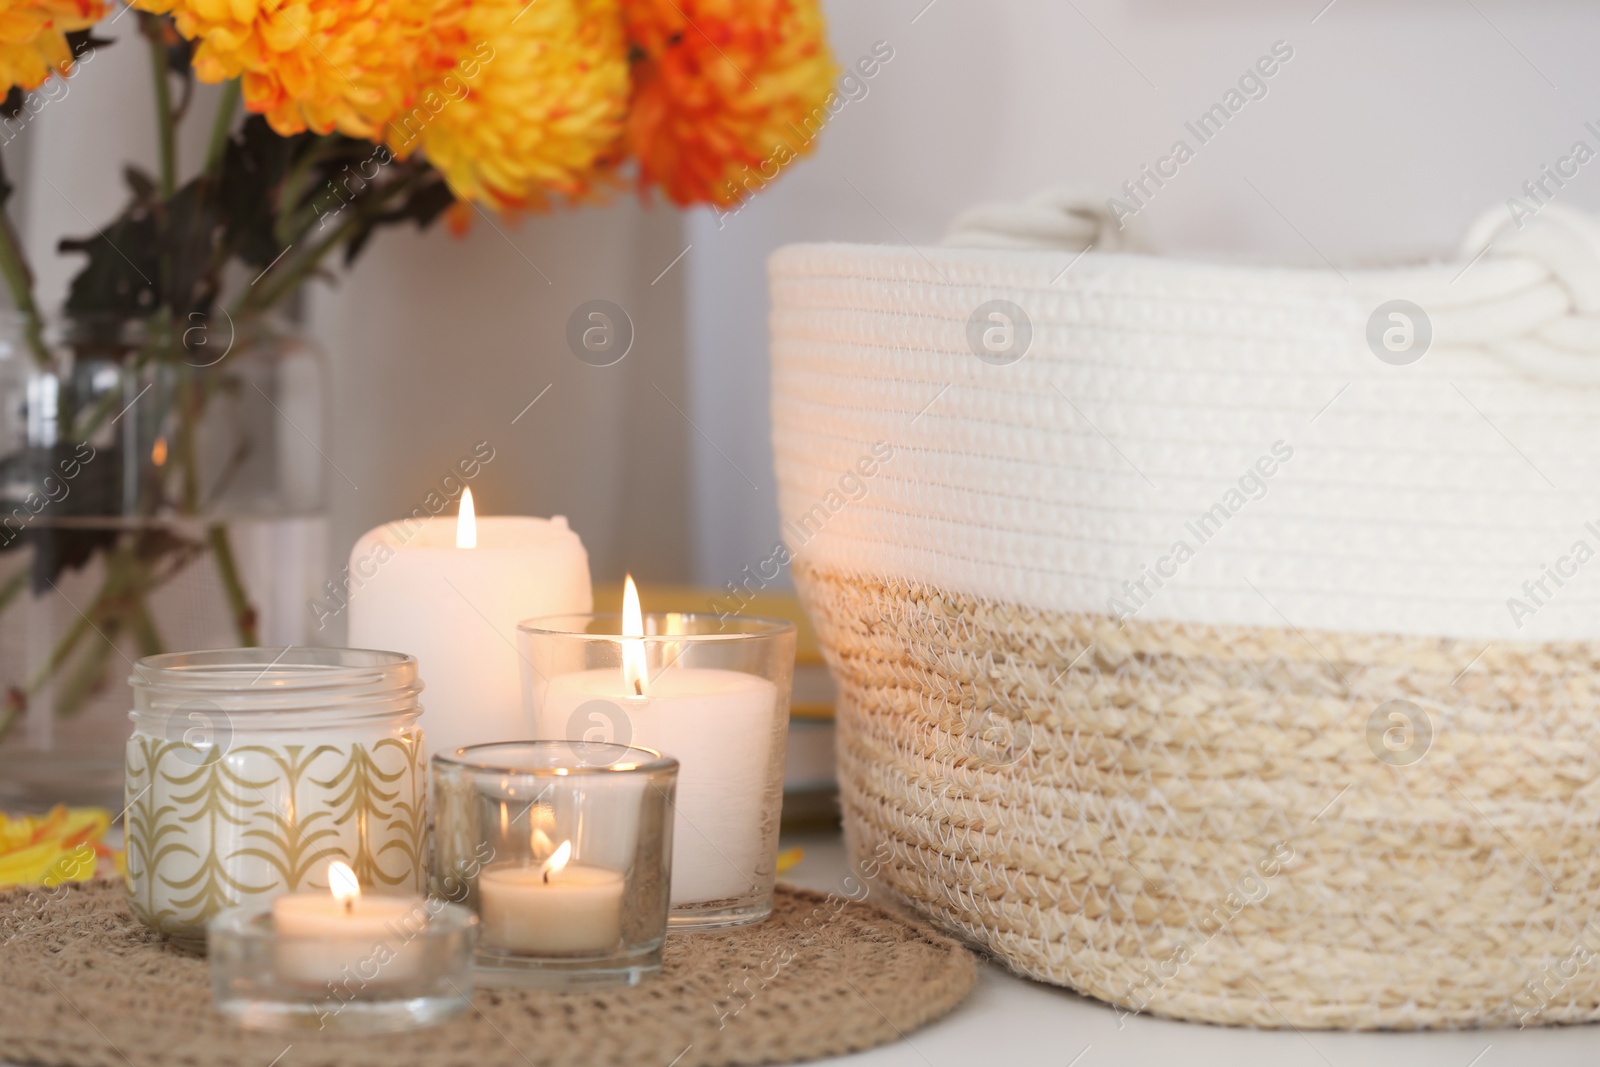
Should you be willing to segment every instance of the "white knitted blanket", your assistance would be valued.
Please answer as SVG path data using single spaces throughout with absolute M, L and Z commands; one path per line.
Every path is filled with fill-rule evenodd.
M 795 245 L 770 258 L 775 456 L 787 549 L 820 566 L 898 577 L 1030 607 L 1215 623 L 1522 640 L 1600 639 L 1600 228 L 1595 217 L 1550 205 L 1518 229 L 1502 208 L 1483 216 L 1452 261 L 1386 270 L 1246 268 L 1139 255 L 1090 198 L 1056 193 L 1023 205 L 979 208 L 958 220 L 945 247 Z M 1020 307 L 993 318 L 994 299 Z

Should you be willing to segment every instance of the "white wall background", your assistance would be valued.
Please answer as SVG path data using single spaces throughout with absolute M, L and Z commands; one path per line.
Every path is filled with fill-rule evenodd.
M 816 154 L 735 217 L 690 219 L 690 342 L 693 400 L 721 449 L 763 475 L 754 492 L 701 440 L 695 457 L 696 577 L 718 585 L 769 554 L 778 534 L 773 506 L 765 397 L 763 255 L 790 241 L 936 242 L 952 215 L 973 201 L 1014 198 L 1066 181 L 1116 188 L 1167 152 L 1184 129 L 1279 39 L 1294 47 L 1294 57 L 1268 83 L 1268 96 L 1248 104 L 1139 214 L 1165 251 L 1230 253 L 1320 265 L 1324 255 L 1340 265 L 1449 253 L 1472 217 L 1510 196 L 1581 137 L 1600 147 L 1582 123 L 1600 119 L 1600 71 L 1588 56 L 1600 33 L 1600 7 L 1574 3 L 1519 4 L 1493 0 L 1295 2 L 1140 0 L 885 0 L 830 4 L 833 44 L 842 61 L 851 62 L 885 39 L 896 56 L 840 114 Z M 1560 191 L 1564 203 L 1600 207 L 1600 162 Z
M 1241 254 L 1304 263 L 1354 263 L 1447 253 L 1478 211 L 1503 202 L 1580 138 L 1600 147 L 1582 123 L 1600 119 L 1600 6 L 1499 0 L 1299 0 L 1293 4 L 1233 0 L 838 0 L 828 3 L 834 49 L 846 65 L 887 41 L 895 55 L 824 132 L 818 151 L 733 217 L 619 205 L 531 219 L 501 232 L 480 223 L 469 236 L 394 234 L 378 242 L 352 276 L 312 295 L 309 320 L 333 356 L 331 459 L 359 489 L 333 474 L 335 559 L 362 530 L 410 509 L 470 443 L 488 437 L 500 452 L 482 482 L 483 511 L 568 514 L 589 545 L 598 577 L 635 573 L 719 585 L 769 553 L 778 536 L 767 417 L 765 255 L 789 240 L 935 243 L 952 214 L 976 200 L 1013 198 L 1068 180 L 1113 189 L 1154 161 L 1278 39 L 1290 43 L 1295 57 L 1140 213 L 1165 250 Z M 47 286 L 58 296 L 67 268 L 48 263 L 53 236 L 108 217 L 119 200 L 116 161 L 135 149 L 149 162 L 147 83 L 142 47 L 125 41 L 85 71 L 69 98 L 50 107 L 5 158 L 25 172 L 24 226 Z M 616 368 L 589 368 L 568 353 L 562 336 L 570 310 L 596 296 L 622 303 L 638 327 L 634 351 Z M 1558 194 L 1567 204 L 1600 207 L 1595 163 Z M 548 384 L 551 390 L 514 426 L 509 420 Z

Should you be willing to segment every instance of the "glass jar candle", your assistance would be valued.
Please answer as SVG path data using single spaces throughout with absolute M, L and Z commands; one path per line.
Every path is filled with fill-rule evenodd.
M 562 989 L 636 983 L 660 970 L 667 920 L 677 762 L 652 751 L 617 745 L 537 740 L 469 746 L 432 759 L 435 824 L 432 888 L 436 897 L 465 901 L 480 917 L 476 970 L 481 983 L 528 985 Z
M 427 831 L 425 753 L 419 719 L 417 663 L 412 656 L 380 651 L 291 647 L 236 649 L 150 656 L 138 661 L 132 676 L 134 730 L 126 749 L 126 872 L 132 909 L 145 924 L 191 948 L 204 948 L 206 922 L 225 908 L 268 901 L 283 893 L 325 888 L 330 860 L 347 862 L 362 884 L 378 892 L 421 892 L 425 882 Z
M 795 643 L 795 626 L 785 621 L 742 617 L 723 619 L 705 614 L 627 612 L 620 615 L 559 616 L 525 621 L 519 626 L 525 693 L 536 737 L 634 745 L 656 750 L 680 762 L 673 840 L 671 923 L 675 928 L 732 926 L 764 919 L 772 908 Z

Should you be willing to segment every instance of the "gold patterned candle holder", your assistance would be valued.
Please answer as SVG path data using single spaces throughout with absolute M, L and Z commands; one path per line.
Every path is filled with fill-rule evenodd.
M 426 765 L 417 699 L 420 688 L 415 657 L 380 651 L 290 647 L 178 653 L 141 658 L 132 674 L 134 730 L 126 754 L 126 868 L 131 907 L 145 924 L 192 949 L 204 950 L 206 922 L 226 908 L 266 902 L 284 893 L 325 888 L 329 857 L 346 860 L 363 884 L 381 892 L 419 892 L 424 888 L 427 838 Z

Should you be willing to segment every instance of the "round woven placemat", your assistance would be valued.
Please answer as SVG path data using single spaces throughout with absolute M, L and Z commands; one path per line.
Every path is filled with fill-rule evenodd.
M 471 1010 L 444 1025 L 405 1034 L 338 1038 L 315 1033 L 249 1034 L 234 1028 L 212 1009 L 208 964 L 164 942 L 133 919 L 120 883 L 102 881 L 48 891 L 13 891 L 0 896 L 0 1059 L 44 1067 L 270 1067 L 393 1067 L 398 1063 L 431 1067 L 610 1067 L 725 1067 L 808 1060 L 886 1044 L 951 1010 L 975 984 L 975 961 L 968 951 L 938 933 L 874 905 L 779 886 L 771 919 L 749 928 L 668 937 L 662 974 L 635 988 L 565 993 L 499 989 L 477 991 Z

